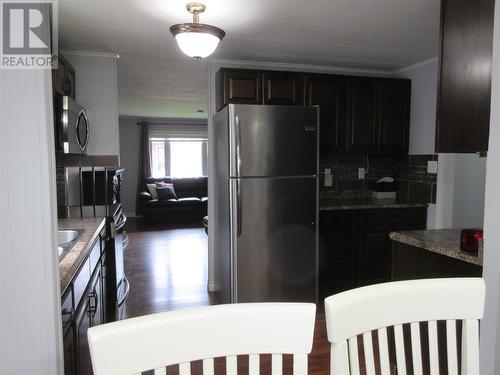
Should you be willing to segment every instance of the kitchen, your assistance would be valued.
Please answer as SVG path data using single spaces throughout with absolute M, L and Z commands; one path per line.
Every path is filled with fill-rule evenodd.
M 44 147 L 48 148 L 50 143 L 50 136 L 44 133 L 44 127 L 33 129 L 26 123 L 38 123 L 39 120 L 20 123 L 20 119 L 28 117 L 29 119 L 30 113 L 24 113 L 20 116 L 21 111 L 16 111 L 16 115 L 8 118 L 6 117 L 2 119 L 2 123 L 6 123 L 19 124 L 18 129 L 30 129 L 34 132 L 26 131 L 21 134 L 16 134 L 16 132 L 9 132 L 8 137 L 10 145 L 2 143 L 2 149 L 9 150 L 9 155 L 12 150 L 12 155 L 18 156 L 16 160 L 26 162 L 24 163 L 32 162 L 32 160 L 37 160 L 41 163 L 39 168 L 34 172 L 26 163 L 26 168 L 23 168 L 22 175 L 18 170 L 17 172 L 11 169 L 2 168 L 5 174 L 3 181 L 8 181 L 8 185 L 17 181 L 17 183 L 20 179 L 39 180 L 44 183 L 43 188 L 44 193 L 42 196 L 47 197 L 51 197 L 52 205 L 55 202 L 53 193 L 50 192 L 50 187 L 53 183 L 46 177 L 44 177 L 40 180 L 40 173 L 37 171 L 42 171 L 43 175 L 45 175 L 45 171 L 49 176 L 52 167 L 49 161 L 40 159 L 40 155 L 46 155 L 43 153 L 47 150 Z M 31 264 L 30 273 L 35 281 L 38 274 L 41 279 L 39 280 L 44 280 L 55 285 L 54 275 L 50 276 L 55 266 L 49 262 L 40 254 L 34 250 L 30 251 L 29 242 L 25 242 L 22 247 L 24 252 L 23 261 L 26 261 L 26 256 L 29 255 L 34 257 L 28 260 L 29 263 L 25 265 Z M 19 74 L 11 73 L 14 77 L 11 82 L 5 73 L 2 72 L 2 80 L 5 76 L 5 82 L 3 79 L 1 84 L 12 84 L 15 88 L 23 79 L 27 79 L 26 84 L 30 84 L 30 79 L 34 79 L 33 88 L 33 96 L 25 99 L 30 99 L 37 103 L 41 98 L 45 98 L 46 102 L 50 101 L 46 97 L 42 88 L 49 83 L 48 82 L 47 77 L 31 72 L 28 73 L 25 78 Z M 20 200 L 28 199 L 29 208 L 34 213 L 39 212 L 40 216 L 44 212 L 43 217 L 54 217 L 53 212 L 55 208 L 47 207 L 51 205 L 46 202 L 38 202 L 28 197 L 33 196 L 27 191 L 27 188 L 21 187 L 22 188 L 16 187 L 20 189 L 14 193 L 14 190 L 9 189 L 10 198 L 16 198 Z M 43 225 L 38 222 L 33 222 L 29 221 L 30 227 L 33 231 L 33 235 L 32 239 L 36 238 L 35 233 L 44 233 L 55 232 L 54 220 L 52 219 L 43 224 L 44 230 L 39 229 Z M 56 305 L 59 303 L 52 293 L 42 289 L 43 296 L 47 296 L 48 292 L 48 297 L 44 298 L 44 302 L 41 302 L 41 306 L 44 306 L 45 311 L 50 311 Z M 494 127 L 491 125 L 490 142 L 490 146 L 488 150 L 488 156 L 487 161 L 489 165 L 496 158 L 495 149 L 495 134 Z M 23 149 L 23 154 L 19 156 L 19 152 L 12 148 L 16 145 L 22 145 L 26 143 L 16 143 L 16 141 L 20 135 L 25 135 L 23 142 L 29 142 L 29 140 L 36 136 L 35 140 L 46 140 L 47 144 L 35 142 L 33 143 L 28 143 L 33 147 L 27 147 L 19 146 L 19 150 Z M 486 205 L 488 208 L 488 201 L 495 198 L 493 192 L 496 190 L 491 188 L 489 184 L 494 184 L 495 182 L 494 174 L 492 178 L 488 177 L 487 186 Z M 6 107 L 16 108 L 16 95 L 22 94 L 14 89 L 9 95 L 11 95 L 8 102 L 3 101 L 2 103 L 10 104 Z M 46 250 L 51 251 L 50 243 L 55 243 L 55 239 L 46 238 L 46 235 L 41 235 L 36 239 L 42 244 L 48 243 Z M 17 224 L 19 219 L 19 224 L 27 218 L 23 215 L 22 217 L 10 214 L 9 216 L 10 228 L 12 228 L 12 224 Z M 50 328 L 50 323 L 48 325 L 47 322 L 55 322 L 52 327 L 57 327 L 57 322 L 53 321 L 58 319 L 52 317 L 41 314 L 40 318 L 46 326 Z M 51 116 L 46 112 L 44 112 L 43 108 L 38 108 L 40 112 L 36 112 L 37 116 L 36 118 L 46 118 L 44 116 Z M 361 166 L 356 165 L 351 169 L 355 170 L 361 168 L 369 169 L 365 160 L 360 162 Z M 488 218 L 494 217 L 495 213 L 490 211 L 486 210 L 486 218 L 485 227 L 488 228 Z M 330 165 L 324 166 L 327 168 L 336 169 L 334 167 L 339 165 L 338 160 L 336 161 L 332 161 Z M 488 240 L 493 242 L 495 234 L 492 232 L 491 237 L 486 239 L 485 248 L 488 249 Z M 495 272 L 494 268 L 485 268 L 485 276 L 487 279 L 488 272 Z M 485 250 L 485 257 L 495 257 L 494 252 L 489 253 Z M 46 333 L 41 333 L 41 336 L 45 334 L 49 337 L 54 337 L 48 328 Z M 436 193 L 438 196 L 444 192 L 438 188 Z M 6 233 L 4 238 L 8 239 L 12 238 L 11 235 Z M 12 248 L 7 246 L 6 249 L 19 249 L 16 241 L 16 247 Z M 31 292 L 24 290 L 26 296 L 31 296 Z M 491 261 L 489 267 L 494 267 L 495 261 Z M 431 150 L 422 154 L 431 154 L 435 151 Z M 493 85 L 493 96 L 495 96 L 495 82 Z M 35 301 L 39 300 L 40 296 L 36 297 L 31 301 Z M 22 305 L 18 305 L 17 309 L 22 311 Z M 8 270 L 3 275 L 12 275 Z M 19 280 L 20 275 L 18 276 L 14 276 L 14 280 Z M 10 112 L 1 110 L 6 116 Z M 24 285 L 21 279 L 19 282 L 20 287 Z M 492 117 L 492 124 L 496 123 L 494 117 Z M 493 173 L 490 168 L 487 173 L 488 174 Z M 14 251 L 12 256 L 16 259 L 16 254 Z M 46 265 L 40 269 L 39 269 L 38 265 Z M 16 238 L 23 238 L 20 233 Z M 438 162 L 439 168 L 442 168 L 442 164 Z M 14 264 L 9 261 L 3 264 Z M 2 98 L 7 98 L 7 95 L 2 95 Z M 32 311 L 30 306 L 26 311 Z M 432 201 L 432 189 L 431 191 L 430 197 Z M 6 349 L 5 353 L 9 353 L 9 349 Z M 5 197 L 9 195 L 6 194 L 1 194 Z M 494 242 L 489 246 L 495 246 Z M 7 159 L 2 158 L 3 161 L 7 161 Z M 31 158 L 27 155 L 34 155 Z M 12 269 L 18 269 L 20 268 L 14 267 Z M 432 186 L 433 182 L 431 181 L 430 185 Z M 438 218 L 438 220 L 443 220 L 442 218 Z M 51 122 L 47 120 L 47 124 Z M 492 297 L 494 301 L 496 297 Z M 7 285 L 12 285 L 9 282 Z M 46 154 L 50 154 L 47 151 Z M 418 167 L 422 167 L 420 164 Z M 46 306 L 52 306 L 51 308 Z M 483 337 L 488 337 L 487 335 Z

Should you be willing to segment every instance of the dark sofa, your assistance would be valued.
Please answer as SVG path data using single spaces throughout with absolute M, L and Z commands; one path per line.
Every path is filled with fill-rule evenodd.
M 208 178 L 206 177 L 186 178 L 174 178 L 170 177 L 158 178 L 148 178 L 146 184 L 156 183 L 160 181 L 168 183 L 173 183 L 177 199 L 173 199 L 163 200 L 153 199 L 146 185 L 143 186 L 143 191 L 139 192 L 138 202 L 139 206 L 139 210 L 146 222 L 168 222 L 172 223 L 181 222 L 197 222 L 201 224 L 203 217 L 207 215 L 207 188 Z

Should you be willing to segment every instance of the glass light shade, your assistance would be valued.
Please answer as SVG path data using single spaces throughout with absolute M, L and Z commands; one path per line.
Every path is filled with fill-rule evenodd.
M 220 39 L 214 35 L 208 33 L 194 32 L 183 32 L 185 33 L 180 33 L 175 36 L 179 47 L 185 54 L 195 59 L 204 58 L 212 54 L 216 49 Z

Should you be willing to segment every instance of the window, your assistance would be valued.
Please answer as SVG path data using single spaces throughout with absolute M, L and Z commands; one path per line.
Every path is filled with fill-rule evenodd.
M 152 176 L 156 178 L 167 176 L 178 177 L 194 177 L 203 176 L 206 168 L 207 150 L 207 142 L 206 138 L 189 138 L 175 137 L 166 138 L 150 137 L 151 163 L 151 168 Z
M 202 168 L 203 169 L 202 163 L 203 141 L 170 141 L 170 175 L 174 177 L 184 177 L 203 176 Z

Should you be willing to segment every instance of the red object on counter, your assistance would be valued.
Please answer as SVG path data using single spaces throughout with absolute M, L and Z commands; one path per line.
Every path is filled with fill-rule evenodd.
M 466 252 L 473 253 L 478 253 L 479 244 L 483 238 L 483 229 L 463 229 L 461 232 L 460 246 L 461 250 Z

